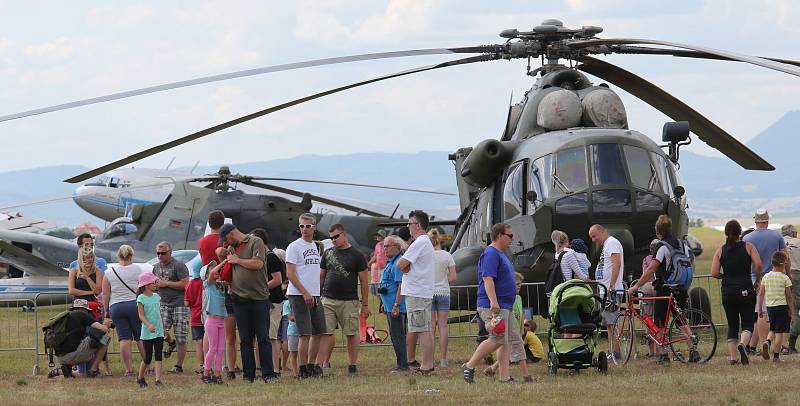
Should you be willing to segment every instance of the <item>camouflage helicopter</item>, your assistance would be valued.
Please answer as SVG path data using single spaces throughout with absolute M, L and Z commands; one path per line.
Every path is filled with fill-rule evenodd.
M 451 249 L 456 259 L 459 285 L 476 283 L 475 265 L 479 253 L 488 242 L 488 230 L 493 223 L 506 222 L 515 226 L 514 243 L 508 255 L 527 281 L 541 281 L 554 256 L 549 234 L 555 229 L 565 230 L 571 237 L 587 240 L 589 224 L 602 224 L 624 244 L 626 276 L 635 277 L 640 271 L 638 264 L 654 235 L 653 224 L 658 215 L 667 213 L 672 219 L 677 237 L 687 235 L 686 192 L 677 173 L 680 148 L 691 143 L 689 132 L 749 170 L 774 170 L 773 166 L 708 119 L 678 99 L 635 74 L 591 55 L 605 54 L 659 55 L 744 62 L 800 77 L 800 61 L 756 57 L 691 45 L 649 39 L 599 38 L 601 27 L 566 28 L 560 20 L 550 19 L 528 31 L 510 29 L 502 31 L 503 44 L 415 50 L 356 55 L 285 64 L 177 82 L 87 99 L 0 117 L 2 121 L 192 85 L 287 70 L 365 60 L 441 54 L 478 54 L 468 57 L 394 73 L 341 86 L 260 110 L 145 150 L 71 178 L 67 182 L 79 182 L 127 164 L 236 125 L 324 96 L 385 80 L 438 69 L 486 61 L 541 58 L 541 66 L 526 73 L 538 79 L 520 102 L 509 108 L 506 125 L 499 139 L 489 139 L 472 148 L 461 148 L 449 156 L 455 165 L 462 214 L 455 222 L 457 233 Z M 587 73 L 634 95 L 676 121 L 665 124 L 661 146 L 643 134 L 629 129 L 624 104 L 608 84 L 593 85 Z M 595 261 L 600 247 L 592 247 Z

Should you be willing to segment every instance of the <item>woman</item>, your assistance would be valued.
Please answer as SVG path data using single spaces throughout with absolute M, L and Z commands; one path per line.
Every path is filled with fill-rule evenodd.
M 749 362 L 745 346 L 749 343 L 754 328 L 754 312 L 756 297 L 755 287 L 760 284 L 762 261 L 754 245 L 740 240 L 741 226 L 736 220 L 730 220 L 725 226 L 726 244 L 717 249 L 712 260 L 711 271 L 711 276 L 718 279 L 722 279 L 722 303 L 725 311 L 728 324 L 727 342 L 729 354 L 729 361 L 731 365 L 740 363 L 746 366 Z M 755 284 L 751 281 L 751 263 L 755 269 L 757 277 Z M 737 337 L 740 333 L 739 341 L 737 345 Z M 740 355 L 737 360 L 737 350 Z
M 441 249 L 441 237 L 437 229 L 432 229 L 427 233 L 434 248 L 434 295 L 432 303 L 432 331 L 435 337 L 437 327 L 439 331 L 439 345 L 441 357 L 439 366 L 443 368 L 448 367 L 447 358 L 448 336 L 447 322 L 450 305 L 450 284 L 456 281 L 456 270 L 454 260 L 450 253 Z
M 101 294 L 102 290 L 102 284 L 104 276 L 101 270 L 96 266 L 94 253 L 89 245 L 79 248 L 77 266 L 69 270 L 68 281 L 68 293 L 76 299 L 84 299 L 88 302 L 97 301 L 97 296 Z
M 136 303 L 136 294 L 135 289 L 138 285 L 138 277 L 144 271 L 137 265 L 132 263 L 134 253 L 133 248 L 128 245 L 121 245 L 117 252 L 118 264 L 109 267 L 102 284 L 104 308 L 116 327 L 116 331 L 120 344 L 120 352 L 125 370 L 125 376 L 134 376 L 132 361 L 131 341 L 135 340 L 140 354 L 144 354 L 144 349 L 140 340 L 141 324 Z
M 579 279 L 585 281 L 589 281 L 588 267 L 581 266 L 578 260 L 578 257 L 573 249 L 569 248 L 570 244 L 570 240 L 565 232 L 558 230 L 554 230 L 551 234 L 551 240 L 554 245 L 556 258 L 561 257 L 560 267 L 565 281 L 573 279 Z

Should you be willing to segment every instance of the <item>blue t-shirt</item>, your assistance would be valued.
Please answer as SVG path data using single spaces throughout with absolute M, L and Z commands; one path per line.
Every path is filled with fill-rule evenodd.
M 490 302 L 485 290 L 483 277 L 494 277 L 495 292 L 499 306 L 503 309 L 512 310 L 516 294 L 516 284 L 514 268 L 507 256 L 502 252 L 491 246 L 487 246 L 480 258 L 478 264 L 478 290 L 477 307 L 490 308 Z
M 397 267 L 397 263 L 401 257 L 399 254 L 388 259 L 386 266 L 382 272 L 379 286 L 386 289 L 386 293 L 380 294 L 381 299 L 386 313 L 390 314 L 393 308 L 396 298 L 398 287 L 398 283 L 401 283 L 403 275 Z M 399 311 L 404 314 L 406 311 L 404 296 L 401 296 Z
M 205 309 L 205 313 L 221 317 L 227 317 L 227 312 L 225 306 L 225 298 L 223 293 L 219 288 L 216 283 L 210 284 L 209 285 L 208 280 L 203 280 L 203 286 L 206 294 L 207 304 Z
M 762 275 L 771 271 L 772 267 L 771 260 L 774 253 L 785 248 L 785 241 L 779 233 L 773 230 L 765 229 L 756 229 L 744 237 L 743 240 L 754 245 L 757 250 L 763 264 Z M 755 280 L 755 266 L 751 264 L 751 273 L 754 282 Z
M 107 261 L 104 259 L 100 257 L 96 257 L 95 260 L 96 267 L 105 272 L 107 269 Z M 78 267 L 78 262 L 79 261 L 75 260 L 70 263 L 69 269 L 77 269 Z
M 142 294 L 138 295 L 136 301 L 143 306 L 145 318 L 154 326 L 156 330 L 155 332 L 151 332 L 143 322 L 141 328 L 141 340 L 148 340 L 160 337 L 164 337 L 163 326 L 160 310 L 161 298 L 156 292 L 149 296 Z
M 289 320 L 287 328 L 287 336 L 300 336 L 299 331 L 296 324 L 294 320 Z M 288 317 L 289 314 L 291 314 L 291 306 L 288 300 L 283 301 L 283 308 L 282 315 Z

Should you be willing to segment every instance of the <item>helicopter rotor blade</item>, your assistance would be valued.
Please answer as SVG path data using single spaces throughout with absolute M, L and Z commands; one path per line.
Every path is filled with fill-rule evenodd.
M 279 181 L 312 183 L 338 185 L 379 189 L 390 190 L 394 190 L 421 193 L 451 196 L 455 196 L 454 193 L 432 191 L 430 190 L 395 187 L 377 185 L 363 184 L 344 182 L 328 181 L 303 179 L 271 177 L 248 177 L 249 179 L 258 180 Z
M 314 195 L 310 194 L 311 200 L 337 207 L 356 212 L 364 213 L 365 214 L 376 217 L 389 217 L 388 215 L 342 202 Z M 240 183 L 264 189 L 299 197 L 303 197 L 306 193 L 283 187 L 252 181 L 243 181 Z
M 687 44 L 656 40 L 644 39 L 637 39 L 618 38 L 614 39 L 599 39 L 579 40 L 568 43 L 568 46 L 573 49 L 607 45 L 619 45 L 640 44 L 659 45 L 696 51 L 706 53 L 710 55 L 716 55 L 728 60 L 744 62 L 775 70 L 800 77 L 800 68 L 786 64 L 758 57 L 740 54 L 728 51 L 720 50 Z M 612 53 L 614 48 L 610 46 L 609 53 Z
M 298 69 L 359 61 L 429 55 L 472 53 L 490 53 L 499 51 L 497 46 L 486 45 L 482 46 L 408 50 L 354 55 L 321 59 L 276 65 L 209 76 L 152 86 L 69 102 L 7 115 L 0 116 L 0 122 L 13 120 L 25 117 L 95 104 L 158 92 L 209 83 L 245 77 Z
M 480 55 L 412 69 L 357 82 L 320 92 L 261 110 L 208 128 L 145 150 L 116 161 L 91 170 L 65 180 L 68 184 L 82 181 L 128 164 L 186 143 L 251 120 L 278 111 L 315 99 L 361 86 L 385 80 L 431 70 L 470 63 L 488 61 L 497 59 L 499 55 Z
M 678 57 L 719 60 L 738 61 L 724 56 L 691 50 L 655 48 L 648 47 L 628 46 L 623 45 L 612 47 L 613 53 L 618 54 L 631 54 L 654 55 L 668 55 Z M 781 63 L 800 67 L 800 61 L 760 56 L 759 58 Z
M 579 69 L 611 83 L 644 101 L 674 120 L 679 121 L 688 121 L 692 132 L 708 145 L 718 150 L 746 169 L 772 171 L 774 167 L 724 130 L 692 108 L 670 94 L 642 78 L 617 66 L 601 60 L 587 56 L 582 58 Z

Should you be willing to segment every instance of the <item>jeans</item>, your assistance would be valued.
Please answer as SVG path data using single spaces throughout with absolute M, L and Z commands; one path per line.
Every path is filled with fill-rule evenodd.
M 255 361 L 253 341 L 256 337 L 258 341 L 259 358 L 262 377 L 271 377 L 275 375 L 272 357 L 271 343 L 268 336 L 269 316 L 269 308 L 271 304 L 268 299 L 242 303 L 234 303 L 234 314 L 240 337 L 240 350 L 242 359 L 243 373 L 244 378 L 251 380 L 255 378 Z
M 391 313 L 387 312 L 388 327 L 393 347 L 396 357 L 396 367 L 402 369 L 408 368 L 406 339 L 407 323 L 407 313 L 400 313 L 397 318 L 392 317 Z

